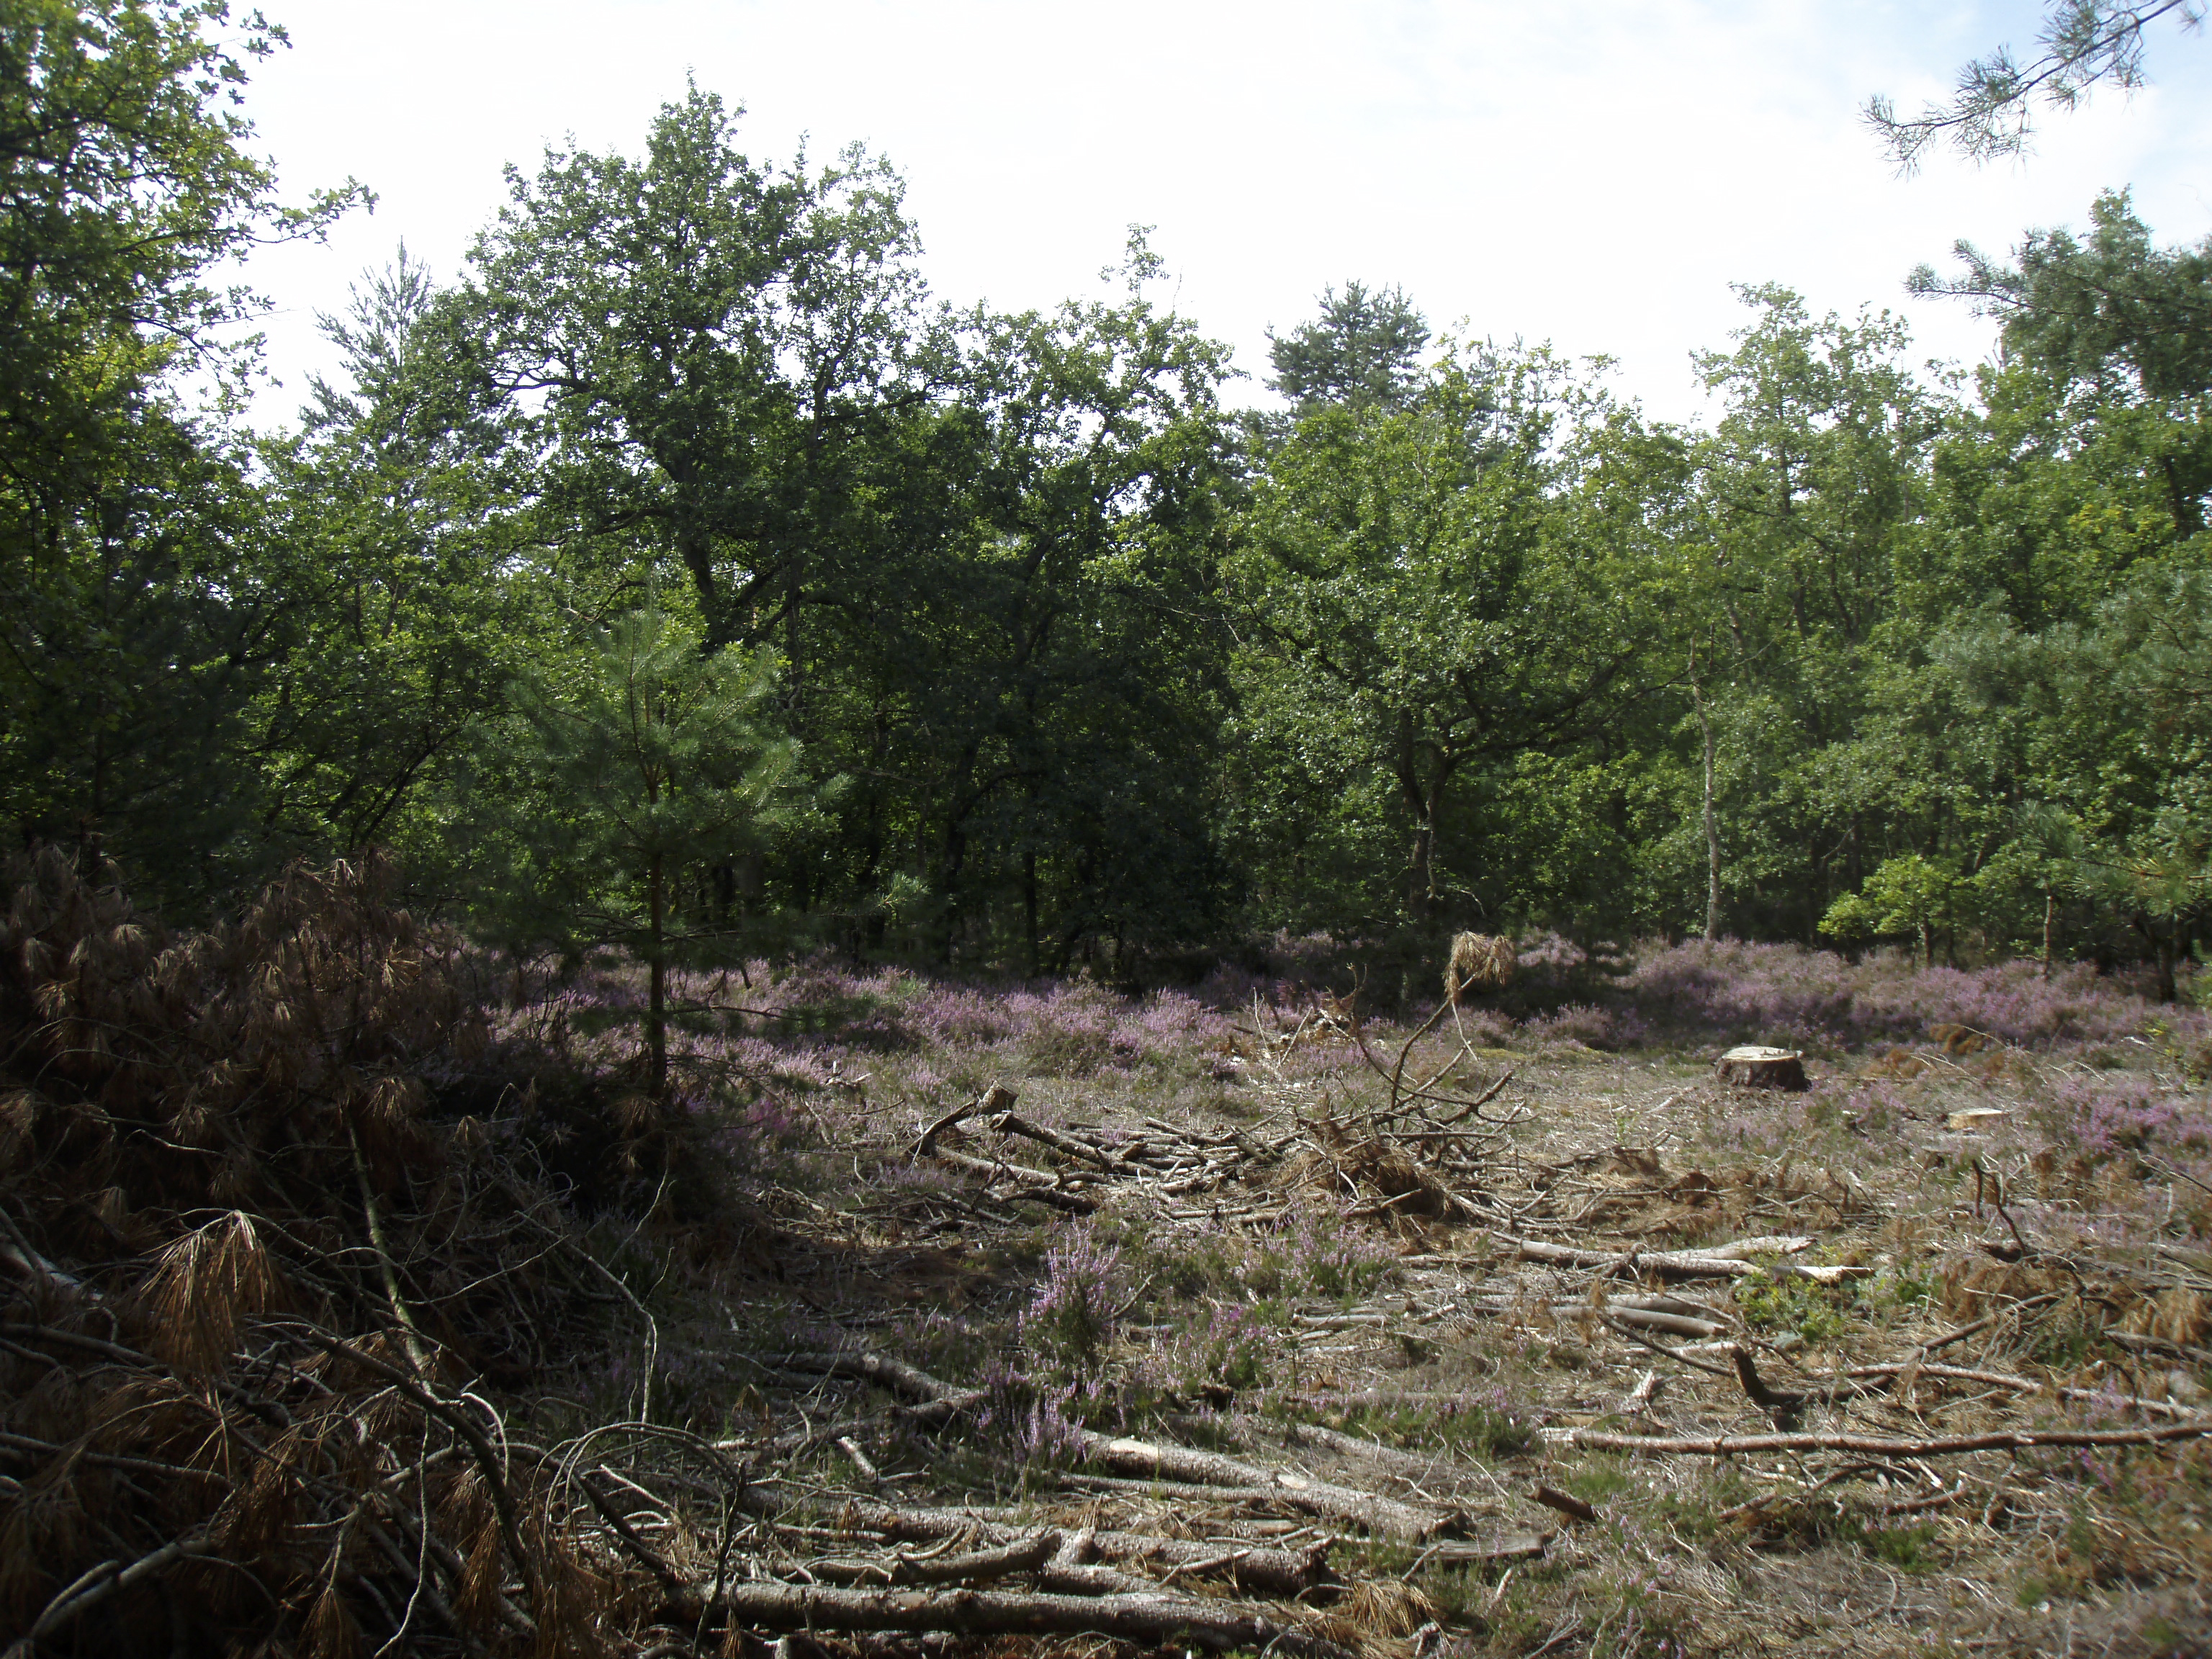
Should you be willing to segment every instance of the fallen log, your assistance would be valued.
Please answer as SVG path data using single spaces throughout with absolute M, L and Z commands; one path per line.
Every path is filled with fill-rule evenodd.
M 1422 1560 L 1431 1565 L 1491 1564 L 1541 1557 L 1547 1551 L 1551 1535 L 1531 1534 L 1509 1534 L 1486 1543 L 1444 1542 L 1431 1545 L 1424 1551 Z
M 1455 1517 L 1375 1494 L 1187 1448 L 1085 1432 L 1080 1447 L 1085 1458 L 1127 1475 L 1263 1492 L 1288 1505 L 1334 1518 L 1352 1521 L 1382 1536 L 1420 1543 L 1444 1529 Z
M 867 1499 L 855 1499 L 847 1506 L 844 1516 L 850 1524 L 881 1533 L 894 1540 L 939 1540 L 975 1533 L 986 1541 L 1001 1544 L 1027 1534 L 1020 1524 L 995 1520 L 971 1510 L 905 1509 Z M 1323 1539 L 1303 1553 L 1260 1547 L 1241 1547 L 1224 1571 L 1231 1584 L 1243 1592 L 1291 1599 L 1316 1587 L 1339 1582 L 1326 1563 L 1330 1540 Z M 1153 1563 L 1188 1572 L 1219 1555 L 1218 1545 L 1123 1531 L 1099 1531 L 1088 1534 L 1090 1552 L 1103 1560 L 1150 1567 Z M 1085 1534 L 1070 1534 L 1066 1542 L 1072 1545 Z
M 1058 1549 L 1040 1571 L 1040 1587 L 1050 1592 L 1088 1595 L 1156 1593 L 1163 1586 L 1091 1562 L 1096 1551 L 1096 1528 L 1086 1528 L 1066 1536 Z
M 1170 1418 L 1167 1423 L 1179 1432 L 1192 1428 L 1226 1434 L 1240 1445 L 1257 1448 L 1273 1443 L 1316 1446 L 1364 1462 L 1404 1479 L 1419 1480 L 1451 1471 L 1452 1458 L 1447 1454 L 1420 1455 L 1315 1425 L 1278 1422 L 1241 1413 L 1194 1414 Z
M 1085 1597 L 1041 1593 L 865 1589 L 766 1582 L 690 1586 L 669 1608 L 681 1622 L 694 1624 L 711 1611 L 720 1610 L 738 1626 L 758 1630 L 936 1632 L 1030 1636 L 1104 1635 L 1158 1647 L 1177 1645 L 1215 1650 L 1271 1649 L 1302 1659 L 1352 1659 L 1346 1650 L 1297 1626 L 1234 1604 L 1165 1595 Z
M 1043 1204 L 1073 1214 L 1087 1215 L 1095 1213 L 1099 1207 L 1097 1201 L 1057 1188 L 1024 1185 L 1002 1194 L 1002 1202 L 1032 1202 Z
M 1598 1510 L 1586 1501 L 1543 1484 L 1538 1484 L 1530 1493 L 1534 1501 L 1581 1522 L 1594 1522 L 1600 1518 Z
M 1621 1414 L 1630 1416 L 1642 1416 L 1650 1410 L 1664 1385 L 1665 1378 L 1655 1370 L 1646 1370 L 1632 1392 L 1624 1398 L 1619 1409 Z
M 1445 1528 L 1454 1517 L 1381 1496 L 1200 1451 L 1085 1431 L 1079 1443 L 1079 1453 L 1089 1461 L 1146 1480 L 1167 1480 L 1258 1491 L 1308 1512 L 1353 1522 L 1380 1535 L 1421 1542 Z M 941 1421 L 982 1398 L 981 1390 L 958 1389 L 909 1365 L 878 1354 L 847 1351 L 786 1358 L 780 1363 L 866 1378 L 922 1401 L 924 1420 Z
M 1015 1189 L 1006 1195 L 1010 1199 L 1033 1199 L 1081 1213 L 1091 1213 L 1098 1207 L 1097 1201 L 1065 1189 L 1060 1176 L 1031 1167 L 981 1158 L 939 1146 L 931 1148 L 927 1155 L 943 1163 L 983 1176 L 991 1181 L 1009 1180 L 1015 1183 Z
M 929 1125 L 916 1141 L 916 1156 L 933 1153 L 937 1135 L 977 1112 L 1008 1109 L 1015 1103 L 1015 1094 L 995 1082 L 982 1096 L 954 1109 Z
M 1746 1239 L 1698 1251 L 1611 1252 L 1594 1250 L 1493 1233 L 1492 1240 L 1512 1249 L 1520 1259 L 1577 1267 L 1614 1270 L 1627 1267 L 1680 1278 L 1742 1278 L 1761 1271 L 1748 1257 L 1758 1255 L 1789 1255 L 1811 1248 L 1810 1237 L 1795 1236 Z
M 900 1555 L 890 1567 L 896 1582 L 903 1584 L 941 1584 L 984 1582 L 1013 1573 L 1036 1571 L 1061 1548 L 1062 1534 L 1049 1528 L 1033 1536 L 979 1551 L 924 1559 Z
M 1620 1323 L 1663 1331 L 1674 1334 L 1709 1340 L 1725 1332 L 1728 1328 L 1716 1322 L 1667 1312 L 1617 1304 L 1609 1305 L 1605 1311 Z
M 1280 1505 L 1339 1522 L 1352 1521 L 1382 1536 L 1402 1541 L 1421 1542 L 1457 1517 L 1435 1516 L 1414 1510 L 1410 1519 L 1400 1520 L 1389 1515 L 1392 1509 L 1412 1510 L 1412 1506 L 1364 1493 L 1353 1494 L 1363 1502 L 1357 1509 L 1312 1490 L 1313 1482 L 1304 1489 L 1284 1485 L 1224 1486 L 1072 1473 L 1060 1476 L 1061 1484 L 1070 1490 L 1173 1501 L 1182 1504 L 1231 1507 L 1248 1504 Z
M 2033 1378 L 1989 1370 L 1911 1360 L 1856 1366 L 1839 1370 L 1807 1371 L 1804 1376 L 1815 1382 L 1856 1382 L 1886 1377 L 1947 1380 L 2006 1389 L 2029 1395 L 2047 1393 L 2056 1399 L 2133 1409 L 2184 1420 L 2193 1419 L 2203 1413 L 2166 1401 L 2099 1389 L 2065 1386 L 2049 1386 Z

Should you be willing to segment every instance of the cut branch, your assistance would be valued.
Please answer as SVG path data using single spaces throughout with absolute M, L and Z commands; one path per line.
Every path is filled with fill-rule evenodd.
M 1565 1431 L 1565 1443 L 1587 1449 L 1627 1451 L 1646 1455 L 1684 1455 L 1713 1456 L 1827 1450 L 1889 1457 L 1951 1455 L 1987 1451 L 2016 1451 L 2040 1447 L 2067 1448 L 2143 1445 L 2212 1437 L 2212 1419 L 2132 1430 L 2002 1431 L 1978 1435 L 1908 1439 L 1839 1433 L 1795 1433 L 1702 1437 L 1663 1437 L 1576 1430 Z
M 1156 1646 L 1182 1645 L 1217 1651 L 1235 1649 L 1272 1650 L 1301 1659 L 1352 1659 L 1346 1649 L 1294 1626 L 1223 1602 L 1166 1595 L 1090 1597 L 959 1589 L 950 1591 L 868 1590 L 756 1582 L 692 1589 L 677 1599 L 673 1611 L 690 1622 L 718 1607 L 740 1627 L 768 1630 L 949 1632 L 987 1635 L 1103 1635 Z
M 1455 1517 L 1375 1494 L 1186 1448 L 1085 1432 L 1081 1449 L 1088 1459 L 1124 1474 L 1146 1480 L 1181 1481 L 1262 1493 L 1291 1507 L 1355 1522 L 1380 1535 L 1419 1542 L 1443 1531 Z
M 1025 1535 L 1025 1529 L 965 1510 L 907 1509 L 857 1498 L 844 1511 L 848 1522 L 896 1539 L 945 1539 L 978 1533 L 989 1541 L 1004 1542 Z M 1329 1540 L 1324 1539 L 1303 1553 L 1262 1547 L 1240 1550 L 1225 1569 L 1232 1584 L 1248 1593 L 1291 1598 L 1336 1579 L 1325 1563 Z M 1081 1540 L 1100 1559 L 1148 1566 L 1156 1562 L 1186 1572 L 1194 1571 L 1218 1553 L 1212 1545 L 1121 1530 L 1069 1534 L 1065 1542 L 1071 1547 Z

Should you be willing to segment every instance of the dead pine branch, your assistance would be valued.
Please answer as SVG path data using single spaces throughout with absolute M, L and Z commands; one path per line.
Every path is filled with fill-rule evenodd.
M 1091 1164 L 1109 1173 L 1117 1171 L 1115 1161 L 1097 1148 L 1043 1126 L 1036 1125 L 1018 1115 L 1012 1109 L 1012 1096 L 1007 1093 L 1008 1107 L 988 1119 L 988 1127 L 1000 1133 L 1021 1135 L 1069 1156 Z
M 308 1327 L 301 1332 L 306 1340 L 331 1355 L 374 1373 L 424 1411 L 447 1424 L 467 1443 L 483 1479 L 497 1517 L 503 1540 L 526 1584 L 533 1581 L 534 1558 L 523 1541 L 518 1511 L 504 1472 L 502 1458 L 483 1428 L 465 1410 L 435 1396 L 427 1388 L 394 1365 L 343 1340 Z
M 1762 1255 L 1790 1255 L 1808 1249 L 1814 1241 L 1804 1235 L 1743 1239 L 1700 1250 L 1638 1252 L 1629 1255 L 1516 1237 L 1502 1232 L 1492 1232 L 1491 1241 L 1514 1252 L 1521 1259 L 1562 1266 L 1615 1272 L 1632 1262 L 1636 1269 L 1653 1271 L 1667 1277 L 1735 1279 L 1752 1276 L 1762 1271 L 1752 1258 Z
M 917 1403 L 907 1412 L 915 1421 L 939 1425 L 986 1398 L 985 1390 L 956 1387 L 891 1356 L 865 1351 L 852 1350 L 824 1352 L 803 1352 L 783 1356 L 777 1363 L 793 1369 L 846 1376 L 875 1383 Z
M 1294 1659 L 1352 1659 L 1346 1649 L 1299 1627 L 1235 1604 L 1167 1595 L 1085 1596 L 961 1589 L 938 1591 L 854 1589 L 763 1582 L 699 1586 L 674 1599 L 674 1613 L 689 1621 L 719 1610 L 738 1629 L 785 1631 L 891 1631 L 1017 1636 L 1107 1636 L 1156 1646 L 1185 1646 L 1214 1651 L 1243 1649 L 1284 1653 Z
M 1079 1445 L 1085 1459 L 1130 1478 L 1186 1483 L 1264 1494 L 1287 1505 L 1334 1518 L 1352 1521 L 1379 1535 L 1416 1542 L 1425 1541 L 1452 1524 L 1455 1517 L 1376 1494 L 1258 1466 L 1216 1454 L 1127 1437 L 1112 1437 L 1085 1431 Z
M 1909 1439 L 1844 1433 L 1789 1433 L 1696 1437 L 1637 1436 L 1578 1429 L 1560 1431 L 1566 1443 L 1585 1449 L 1633 1452 L 1644 1455 L 1681 1455 L 1714 1456 L 1813 1451 L 1835 1451 L 1897 1458 L 1957 1455 L 1985 1451 L 2018 1451 L 2042 1447 L 2075 1448 L 2151 1445 L 2212 1437 L 2212 1419 L 2132 1430 L 2002 1431 L 1975 1435 Z
M 1466 932 L 1454 935 L 1443 977 L 1444 997 L 1448 1006 L 1459 1006 L 1464 990 L 1470 988 L 1502 988 L 1510 983 L 1517 970 L 1517 952 L 1514 942 L 1509 938 Z
M 918 1157 L 930 1154 L 939 1134 L 975 1114 L 1010 1109 L 1017 1101 L 1014 1093 L 995 1082 L 984 1094 L 943 1115 L 927 1126 L 915 1143 L 915 1155 Z
M 1061 1547 L 1061 1534 L 1048 1528 L 1030 1537 L 984 1550 L 925 1559 L 902 1554 L 895 1559 L 892 1571 L 895 1582 L 909 1584 L 942 1584 L 983 1583 L 1015 1573 L 1034 1571 L 1053 1559 Z
M 1006 1543 L 1027 1535 L 1029 1529 L 966 1510 L 902 1507 L 856 1498 L 843 1511 L 847 1522 L 895 1539 L 958 1540 L 975 1536 L 994 1543 Z M 1218 1552 L 1210 1544 L 1127 1531 L 1086 1529 L 1066 1534 L 1060 1555 L 1077 1566 L 1092 1558 L 1146 1567 L 1159 1564 L 1182 1574 L 1208 1571 Z M 1233 1560 L 1220 1569 L 1237 1589 L 1246 1593 L 1293 1599 L 1316 1587 L 1338 1582 L 1325 1563 L 1332 1540 L 1325 1536 L 1303 1552 L 1259 1547 L 1238 1549 Z
M 1713 1376 L 1725 1377 L 1733 1374 L 1729 1369 L 1704 1360 L 1682 1351 L 1667 1346 L 1644 1335 L 1606 1313 L 1600 1313 L 1601 1321 L 1620 1335 L 1645 1348 L 1690 1368 Z M 1648 1399 L 1657 1393 L 1658 1382 L 1656 1374 L 1647 1374 L 1646 1381 L 1650 1386 L 1647 1394 L 1644 1383 L 1639 1383 L 1638 1392 Z
M 1595 1522 L 1600 1517 L 1600 1513 L 1595 1507 L 1583 1500 L 1543 1484 L 1539 1484 L 1530 1494 L 1534 1501 L 1581 1522 Z
M 94 1606 L 186 1559 L 212 1556 L 217 1553 L 212 1542 L 203 1539 L 175 1540 L 126 1565 L 119 1560 L 106 1560 L 82 1575 L 52 1599 L 27 1632 L 0 1655 L 0 1659 L 30 1659 L 39 1644 L 52 1637 Z
M 1778 1428 L 1793 1427 L 1808 1398 L 1801 1393 L 1777 1390 L 1770 1387 L 1760 1376 L 1747 1349 L 1739 1343 L 1731 1346 L 1730 1356 L 1736 1376 L 1745 1395 L 1754 1404 L 1770 1413 Z

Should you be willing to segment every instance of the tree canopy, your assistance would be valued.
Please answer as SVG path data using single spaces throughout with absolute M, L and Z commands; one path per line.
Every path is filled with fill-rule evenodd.
M 1599 939 L 1680 933 L 1906 944 L 1926 958 L 2050 948 L 2174 969 L 2208 934 L 2203 678 L 2212 465 L 2212 246 L 2164 246 L 2125 195 L 1914 285 L 1997 316 L 2003 352 L 1972 377 L 1924 372 L 1893 316 L 1817 314 L 1787 288 L 1746 285 L 1744 326 L 1696 362 L 1715 412 L 1696 426 L 1656 422 L 1544 349 L 1431 331 L 1404 289 L 1349 280 L 1269 341 L 1274 411 L 1236 408 L 1231 352 L 1165 302 L 1143 232 L 1099 291 L 1030 312 L 945 306 L 927 291 L 902 175 L 865 149 L 764 161 L 745 146 L 743 112 L 694 84 L 656 112 L 636 153 L 559 146 L 507 175 L 507 200 L 454 273 L 398 255 L 322 326 L 339 356 L 290 430 L 241 433 L 231 392 L 256 303 L 212 274 L 256 240 L 319 234 L 357 190 L 283 201 L 230 100 L 252 59 L 283 40 L 256 19 L 226 46 L 217 3 L 40 1 L 9 11 L 0 43 L 0 799 L 16 834 L 109 860 L 179 915 L 210 910 L 289 858 L 376 844 L 397 852 L 419 899 L 519 953 L 623 945 L 653 964 L 805 943 L 988 970 L 1119 970 L 1280 929 L 1382 942 L 1469 926 Z M 1983 66 L 1959 130 L 1992 143 L 2023 97 L 2137 76 L 2142 29 L 2187 7 L 2081 5 L 2053 15 L 2051 67 Z

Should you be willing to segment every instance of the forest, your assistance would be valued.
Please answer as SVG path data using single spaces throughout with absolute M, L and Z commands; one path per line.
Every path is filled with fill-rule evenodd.
M 1145 228 L 1088 298 L 1011 315 L 932 296 L 899 171 L 867 150 L 756 160 L 736 107 L 696 83 L 657 112 L 637 155 L 559 149 L 518 167 L 461 270 L 434 273 L 402 248 L 320 325 L 336 357 L 294 424 L 256 425 L 255 249 L 323 238 L 366 190 L 281 191 L 237 98 L 283 32 L 216 0 L 0 0 L 0 1658 L 433 1659 L 1584 1659 L 2212 1651 L 2212 246 L 2163 244 L 2124 190 L 1910 285 L 1998 319 L 2000 349 L 1972 371 L 1923 363 L 1891 314 L 1820 315 L 1783 286 L 1743 286 L 1741 328 L 1696 359 L 1711 419 L 1662 422 L 1610 390 L 1607 368 L 1494 331 L 1442 331 L 1385 272 L 1329 282 L 1254 381 L 1172 304 Z M 1978 157 L 2018 150 L 2021 100 L 2139 76 L 2142 29 L 2189 0 L 2056 0 L 2042 59 L 1972 64 L 1948 112 L 1868 115 L 1901 161 L 1949 137 Z
M 1744 287 L 1742 328 L 1697 361 L 1717 417 L 1694 428 L 1651 420 L 1609 395 L 1601 368 L 1497 337 L 1433 336 L 1413 295 L 1355 280 L 1323 289 L 1312 319 L 1273 337 L 1267 411 L 1200 321 L 1164 308 L 1140 229 L 1103 296 L 1012 316 L 933 301 L 894 167 L 856 148 L 828 163 L 749 156 L 738 111 L 696 85 L 659 112 L 639 155 L 554 152 L 516 169 L 466 268 L 441 280 L 401 252 L 322 325 L 343 357 L 289 428 L 255 432 L 239 419 L 253 303 L 217 272 L 252 245 L 316 234 L 362 198 L 353 186 L 289 208 L 216 88 L 270 44 L 217 47 L 194 7 L 58 9 L 11 71 L 0 472 L 0 804 L 21 842 L 92 847 L 174 921 L 219 915 L 291 861 L 386 848 L 416 903 L 521 954 L 623 944 L 694 962 L 806 944 L 966 971 L 1121 971 L 1279 933 L 1376 944 L 1463 927 L 1597 941 L 1702 937 L 1907 947 L 1956 963 L 2025 955 L 2154 964 L 2167 985 L 2212 924 L 2206 696 L 2210 247 L 2163 247 L 2119 191 L 2089 204 L 2086 231 L 2026 230 L 2017 248 L 1912 281 L 2002 319 L 2001 355 L 1972 372 L 1925 368 L 1886 313 L 1818 316 L 1780 287 Z

